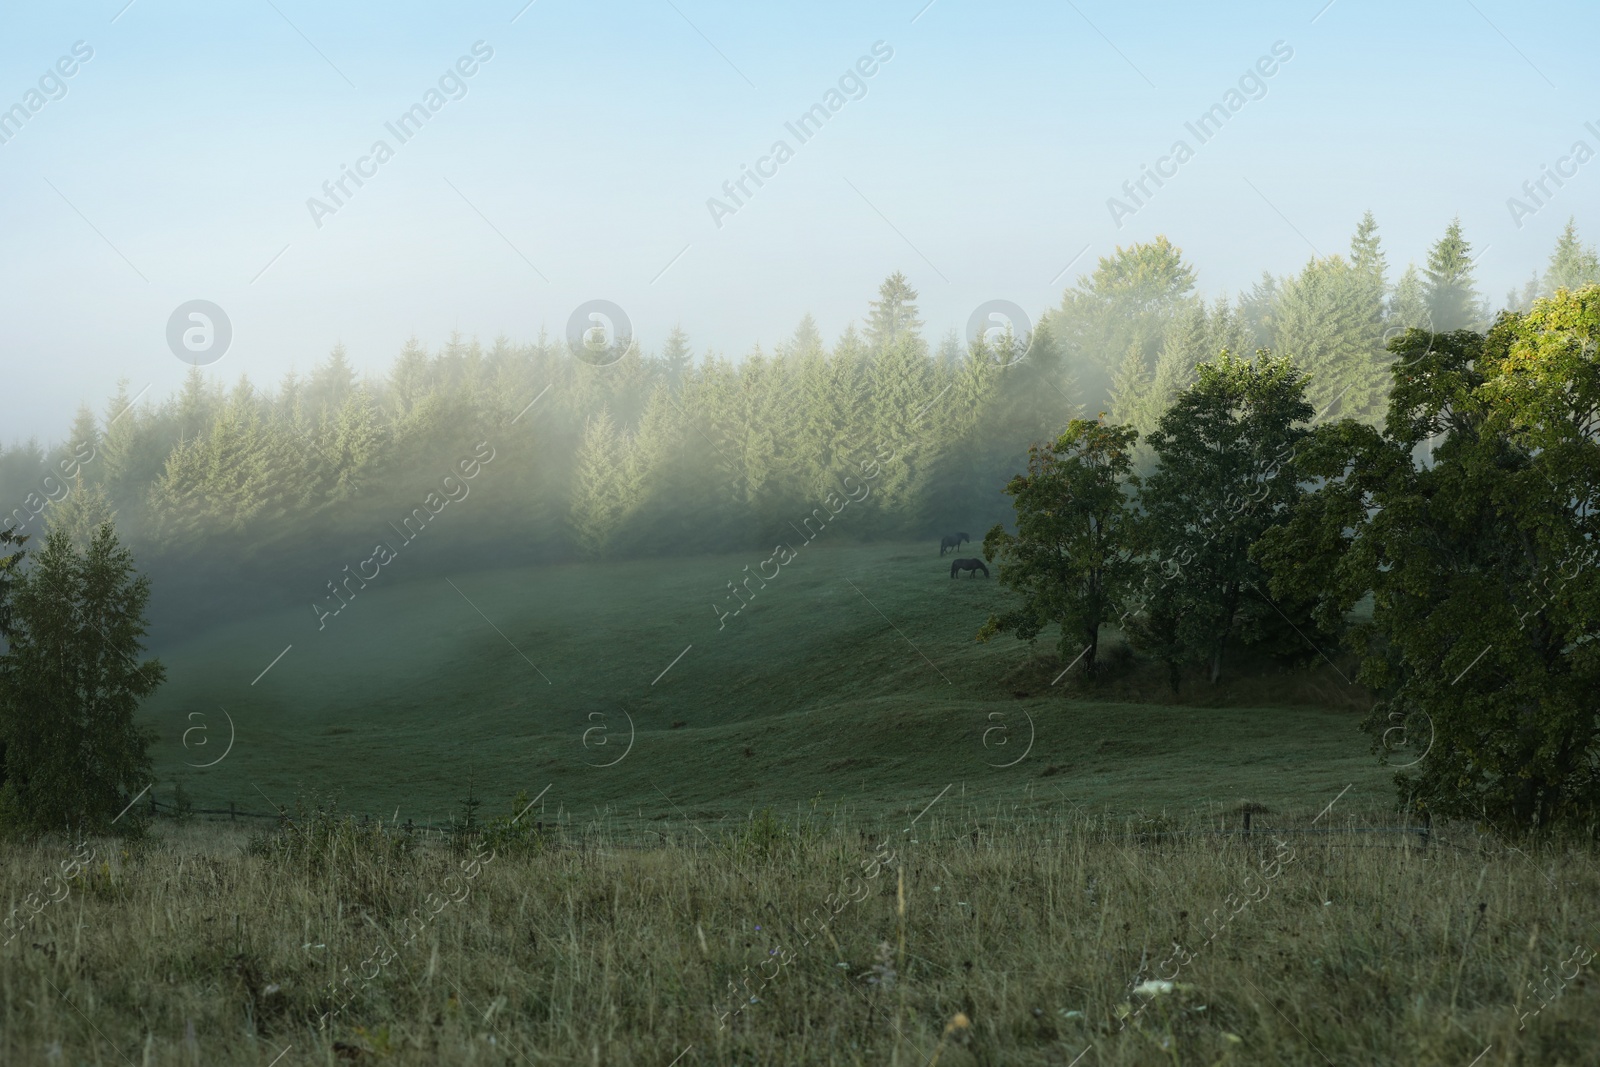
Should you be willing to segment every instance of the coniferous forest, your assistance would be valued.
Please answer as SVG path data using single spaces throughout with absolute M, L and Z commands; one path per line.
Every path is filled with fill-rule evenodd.
M 442 484 L 486 441 L 496 489 L 452 535 L 462 554 L 494 553 L 507 562 L 699 554 L 766 545 L 814 510 L 866 454 L 897 457 L 851 517 L 850 538 L 924 537 L 957 520 L 982 529 L 1010 515 L 1002 489 L 1034 444 L 1075 417 L 1099 415 L 1147 435 L 1206 359 L 1271 349 L 1304 373 L 1317 421 L 1346 418 L 1381 424 L 1391 381 L 1388 342 L 1414 326 L 1436 332 L 1488 326 L 1498 308 L 1525 309 L 1539 296 L 1600 279 L 1596 256 L 1570 223 L 1541 272 L 1497 303 L 1475 286 L 1470 242 L 1453 222 L 1418 264 L 1392 265 L 1370 212 L 1354 230 L 1348 252 L 1311 260 L 1292 277 L 1263 276 L 1248 292 L 1206 300 L 1195 267 L 1165 238 L 1115 250 L 1042 312 L 1028 335 L 994 330 L 976 340 L 926 336 L 912 284 L 896 272 L 831 345 L 806 314 L 785 342 L 737 356 L 699 351 L 680 329 L 649 350 L 635 338 L 611 351 L 574 353 L 565 338 L 452 340 L 432 350 L 413 340 L 382 375 L 356 373 L 340 347 L 274 384 L 194 369 L 177 395 L 133 397 L 127 383 L 97 411 L 84 410 L 57 444 L 13 443 L 0 453 L 0 500 L 15 502 L 5 521 L 24 534 L 45 521 L 87 530 L 107 516 L 151 572 L 201 584 L 212 566 L 236 580 L 371 558 L 373 537 L 412 534 L 471 484 Z M 1152 461 L 1147 445 L 1135 453 L 1141 468 Z
M 1454 4 L 740 3 L 730 0 L 364 5 L 113 0 L 0 9 L 0 525 L 0 1067 L 1181 1067 L 1593 1067 L 1600 1062 L 1600 457 L 1600 8 L 1564 0 Z

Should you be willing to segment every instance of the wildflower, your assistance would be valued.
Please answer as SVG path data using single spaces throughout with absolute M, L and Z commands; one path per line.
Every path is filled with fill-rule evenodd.
M 1134 987 L 1133 993 L 1145 996 L 1157 996 L 1171 993 L 1175 987 L 1172 981 L 1151 979 L 1145 981 Z

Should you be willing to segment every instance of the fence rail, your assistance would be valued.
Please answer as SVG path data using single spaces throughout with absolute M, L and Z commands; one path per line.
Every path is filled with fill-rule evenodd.
M 1137 840 L 1144 842 L 1171 838 L 1218 837 L 1239 839 L 1264 838 L 1276 835 L 1349 835 L 1394 834 L 1415 835 L 1424 849 L 1437 838 L 1430 819 L 1425 817 L 1420 823 L 1399 826 L 1357 827 L 1308 827 L 1252 825 L 1252 812 L 1244 811 L 1239 827 L 1196 830 L 1141 830 L 1121 832 L 1086 831 L 1085 836 L 1095 840 Z M 152 795 L 148 800 L 148 811 L 152 816 L 160 814 L 175 816 L 183 814 L 225 817 L 230 821 L 241 819 L 270 820 L 296 826 L 300 820 L 286 810 L 270 813 L 248 811 L 231 803 L 227 809 L 189 807 L 180 809 L 171 804 L 159 802 Z M 456 823 L 417 822 L 409 817 L 404 824 L 391 824 L 391 829 L 449 837 L 480 832 L 475 829 L 470 831 Z M 660 841 L 635 844 L 607 840 L 604 847 L 637 850 L 675 846 L 672 838 L 659 831 L 646 830 L 642 833 L 658 837 Z M 565 837 L 585 838 L 595 835 L 582 831 L 573 832 L 557 822 L 550 827 Z M 703 847 L 702 839 L 686 834 L 676 847 L 692 842 L 694 847 Z M 384 825 L 384 820 L 364 814 L 358 817 L 362 823 Z M 980 828 L 969 831 L 974 841 L 987 834 Z M 536 826 L 542 830 L 545 824 L 539 821 Z

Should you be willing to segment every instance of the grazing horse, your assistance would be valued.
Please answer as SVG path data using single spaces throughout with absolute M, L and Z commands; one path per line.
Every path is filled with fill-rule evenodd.
M 970 536 L 963 532 L 951 533 L 941 538 L 940 551 L 941 558 L 947 550 L 957 550 L 962 543 L 970 542 Z
M 951 579 L 956 578 L 958 570 L 973 572 L 972 577 L 976 577 L 976 571 L 982 571 L 985 578 L 989 577 L 989 572 L 982 560 L 976 558 L 956 559 L 951 566 Z

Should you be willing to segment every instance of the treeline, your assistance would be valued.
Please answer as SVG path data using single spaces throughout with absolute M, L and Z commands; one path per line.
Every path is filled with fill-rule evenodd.
M 359 379 L 339 347 L 306 376 L 291 374 L 270 390 L 242 378 L 229 389 L 195 369 L 175 396 L 134 401 L 126 382 L 99 415 L 81 410 L 66 443 L 48 450 L 31 443 L 0 450 L 0 525 L 35 534 L 50 522 L 84 532 L 109 517 L 143 563 L 156 570 L 224 559 L 232 572 L 366 551 L 484 441 L 498 456 L 452 540 L 464 552 L 494 548 L 521 558 L 705 552 L 765 544 L 818 505 L 861 450 L 895 455 L 852 520 L 858 536 L 925 536 L 953 526 L 985 526 L 1010 512 L 1000 487 L 1026 462 L 1029 443 L 1054 435 L 1072 417 L 1100 412 L 1147 435 L 1205 360 L 1223 351 L 1277 350 L 1308 376 L 1307 398 L 1323 419 L 1349 416 L 1376 426 L 1386 406 L 1392 359 L 1385 340 L 1406 328 L 1487 328 L 1492 308 L 1475 286 L 1469 245 L 1453 222 L 1420 269 L 1412 265 L 1393 280 L 1371 214 L 1357 227 L 1348 254 L 1314 259 L 1296 276 L 1263 279 L 1240 297 L 1207 302 L 1197 295 L 1194 270 L 1164 237 L 1106 255 L 1024 336 L 925 339 L 913 290 L 899 273 L 884 281 L 863 322 L 827 345 L 809 315 L 772 353 L 757 348 L 739 361 L 693 352 L 681 329 L 650 355 L 634 348 L 580 361 L 561 338 L 484 346 L 456 338 L 435 353 L 412 341 L 382 378 Z M 1505 302 L 1523 308 L 1538 294 L 1600 278 L 1600 263 L 1568 224 L 1544 274 Z
M 1500 314 L 1487 332 L 1410 330 L 1391 341 L 1393 391 L 1381 427 L 1348 416 L 1312 426 L 1307 377 L 1284 357 L 1261 352 L 1252 362 L 1224 354 L 1205 364 L 1143 439 L 1156 458 L 1148 474 L 1135 473 L 1132 452 L 1141 436 L 1132 426 L 1075 418 L 1060 436 L 1032 447 L 1026 470 L 1009 481 L 1016 533 L 996 524 L 984 539 L 984 556 L 1000 564 L 997 579 L 1017 593 L 977 634 L 981 641 L 1007 631 L 1029 642 L 1056 630 L 1059 660 L 1095 681 L 1105 673 L 1097 654 L 1102 627 L 1115 626 L 1148 659 L 1165 664 L 1175 692 L 1185 674 L 1202 669 L 1214 683 L 1242 645 L 1280 661 L 1311 661 L 1340 645 L 1360 663 L 1355 678 L 1377 696 L 1364 725 L 1376 751 L 1396 757 L 1400 803 L 1415 810 L 1471 819 L 1511 832 L 1563 828 L 1600 835 L 1600 569 L 1600 442 L 1596 438 L 1600 372 L 1600 285 L 1588 285 Z

